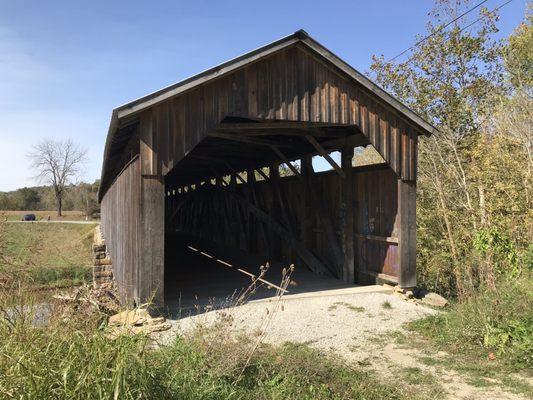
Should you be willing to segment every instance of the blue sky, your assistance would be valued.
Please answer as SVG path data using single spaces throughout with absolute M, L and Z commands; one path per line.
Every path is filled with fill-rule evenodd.
M 34 184 L 26 157 L 31 145 L 43 137 L 63 138 L 70 137 L 88 149 L 90 157 L 82 179 L 90 182 L 99 177 L 104 143 L 111 111 L 115 107 L 291 33 L 301 28 L 360 71 L 367 72 L 373 53 L 391 57 L 413 44 L 416 33 L 423 33 L 428 13 L 434 2 L 428 0 L 320 1 L 175 1 L 76 1 L 51 1 L 0 0 L 0 192 Z M 525 0 L 515 0 L 501 10 L 500 34 L 507 37 L 524 16 Z M 487 6 L 491 9 L 501 4 L 504 0 L 489 0 Z

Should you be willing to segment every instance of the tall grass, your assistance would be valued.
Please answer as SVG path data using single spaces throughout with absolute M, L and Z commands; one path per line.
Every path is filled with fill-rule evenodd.
M 92 259 L 91 246 L 94 227 L 85 225 L 49 224 L 8 224 L 0 217 L 0 287 L 9 286 L 13 280 L 24 281 L 27 285 L 37 289 L 46 289 L 61 288 L 79 285 L 85 281 L 90 280 Z
M 449 312 L 439 314 L 415 321 L 410 324 L 411 329 L 419 331 L 438 345 L 447 350 L 453 349 L 457 352 L 477 355 L 485 358 L 491 353 L 510 368 L 516 370 L 533 367 L 533 293 L 532 280 L 529 273 L 525 273 L 518 279 L 503 279 L 498 282 L 497 289 L 485 287 L 472 292 L 468 298 L 461 302 L 453 304 Z
M 8 296 L 0 296 L 0 398 L 35 399 L 234 399 L 396 399 L 402 397 L 396 388 L 378 382 L 371 373 L 350 368 L 338 361 L 302 345 L 287 344 L 278 348 L 262 345 L 256 347 L 255 341 L 245 336 L 221 341 L 217 332 L 196 331 L 190 335 L 178 337 L 168 346 L 156 348 L 147 335 L 122 335 L 115 339 L 107 338 L 105 320 L 97 315 L 78 315 L 74 313 L 68 317 L 54 318 L 45 326 L 35 325 L 32 305 L 24 304 L 29 300 L 26 292 L 20 290 Z

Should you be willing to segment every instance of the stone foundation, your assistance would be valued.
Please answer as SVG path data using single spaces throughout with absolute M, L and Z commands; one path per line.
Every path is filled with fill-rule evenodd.
M 101 232 L 100 225 L 95 228 L 93 247 L 92 245 L 93 253 L 93 287 L 96 289 L 114 289 L 114 284 L 112 262 L 110 258 Z

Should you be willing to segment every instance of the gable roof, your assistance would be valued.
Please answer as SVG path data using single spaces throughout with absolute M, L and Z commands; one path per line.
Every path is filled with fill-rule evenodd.
M 432 134 L 436 131 L 434 127 L 413 111 L 333 53 L 310 36 L 303 30 L 299 30 L 292 34 L 214 67 L 147 95 L 118 107 L 113 112 L 119 119 L 141 111 L 163 101 L 193 88 L 198 85 L 219 77 L 298 42 L 303 44 L 321 55 L 327 60 L 397 110 L 428 134 Z
M 304 30 L 298 30 L 292 34 L 214 67 L 159 90 L 115 108 L 112 113 L 105 146 L 102 170 L 102 182 L 103 182 L 108 159 L 115 134 L 119 127 L 119 120 L 128 119 L 138 113 L 164 101 L 212 80 L 231 73 L 256 61 L 298 43 L 312 50 L 320 55 L 326 60 L 360 84 L 373 94 L 382 100 L 418 127 L 427 135 L 437 132 L 436 128 L 402 103 L 315 40 Z

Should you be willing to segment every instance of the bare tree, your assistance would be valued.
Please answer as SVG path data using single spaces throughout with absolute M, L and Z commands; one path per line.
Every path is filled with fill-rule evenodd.
M 57 212 L 58 217 L 62 215 L 62 203 L 67 185 L 75 178 L 79 175 L 81 166 L 85 163 L 87 151 L 76 144 L 70 139 L 62 141 L 51 139 L 43 139 L 38 144 L 33 146 L 33 151 L 27 155 L 31 161 L 31 165 L 38 173 L 36 178 L 39 182 L 50 184 L 53 188 L 56 200 Z

